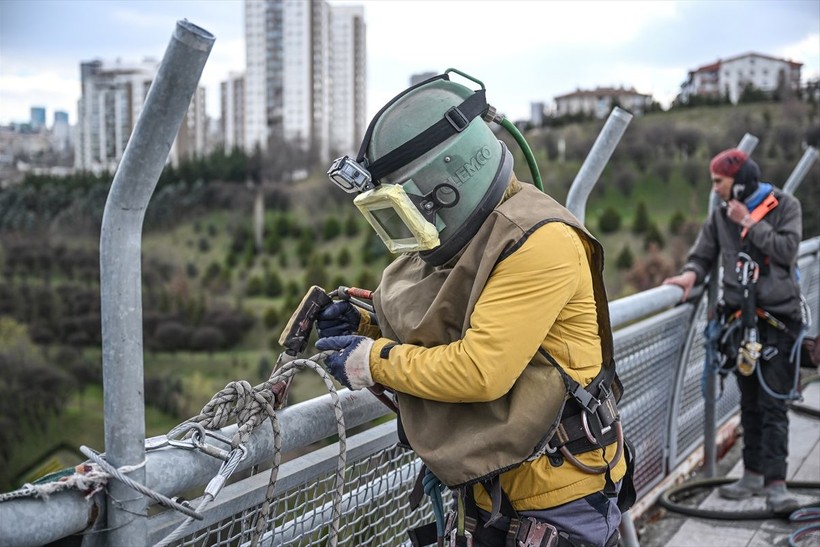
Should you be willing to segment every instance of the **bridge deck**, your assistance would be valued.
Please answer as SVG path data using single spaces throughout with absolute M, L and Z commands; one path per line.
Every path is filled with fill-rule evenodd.
M 754 520 L 716 520 L 686 516 L 657 507 L 643 516 L 636 524 L 640 538 L 641 547 L 750 547 L 789 546 L 788 535 L 808 523 L 790 522 L 786 519 Z M 820 481 L 820 419 L 805 413 L 789 410 L 790 424 L 788 468 L 790 481 Z M 699 508 L 724 511 L 766 510 L 764 498 L 758 497 L 741 501 L 731 501 L 720 498 L 714 489 L 690 504 Z M 717 465 L 718 476 L 739 477 L 742 472 L 741 449 L 742 443 L 739 439 Z M 805 387 L 803 405 L 815 409 L 820 409 L 820 382 L 814 382 Z M 807 489 L 794 491 L 803 503 L 811 503 L 820 497 L 820 491 Z M 820 546 L 820 532 L 814 532 L 796 542 L 801 547 Z

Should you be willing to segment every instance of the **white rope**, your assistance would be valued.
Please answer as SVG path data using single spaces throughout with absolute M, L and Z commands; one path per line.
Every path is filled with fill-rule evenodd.
M 47 500 L 51 494 L 70 489 L 79 490 L 86 493 L 84 498 L 88 499 L 103 488 L 110 477 L 108 473 L 101 471 L 99 466 L 91 464 L 81 464 L 76 467 L 73 474 L 60 477 L 54 481 L 34 484 L 27 483 L 17 490 L 0 495 L 0 502 L 27 497 L 43 498 Z

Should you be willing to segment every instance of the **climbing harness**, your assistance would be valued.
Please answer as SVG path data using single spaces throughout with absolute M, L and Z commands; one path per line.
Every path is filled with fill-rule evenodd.
M 565 407 L 555 432 L 542 449 L 531 456 L 529 461 L 545 455 L 558 466 L 564 460 L 586 473 L 606 475 L 605 494 L 618 497 L 618 504 L 623 512 L 635 502 L 635 492 L 631 477 L 634 470 L 633 451 L 625 441 L 616 404 L 622 392 L 622 387 L 612 366 L 604 368 L 586 388 L 575 382 L 545 350 L 539 349 L 551 364 L 559 370 L 566 385 L 570 402 Z M 489 533 L 478 524 L 478 508 L 474 498 L 471 484 L 458 486 L 453 492 L 456 499 L 456 510 L 444 515 L 441 509 L 441 482 L 430 470 L 423 466 L 410 497 L 410 504 L 413 509 L 420 503 L 422 490 L 431 498 L 435 522 L 408 531 L 413 546 L 432 544 L 435 527 L 435 543 L 442 546 L 446 537 L 452 546 L 473 545 L 474 541 Z M 506 536 L 516 541 L 515 545 L 539 547 L 544 546 L 568 546 L 577 545 L 551 524 L 528 517 L 520 517 L 500 485 L 499 476 L 495 475 L 480 482 L 491 498 L 492 506 L 488 526 L 503 516 L 511 520 Z M 599 467 L 591 467 L 579 461 L 575 455 L 598 449 L 605 451 L 612 442 L 616 443 L 616 452 L 612 459 Z M 619 493 L 610 477 L 610 471 L 626 453 L 628 468 Z
M 718 398 L 723 394 L 725 377 L 733 370 L 744 376 L 756 375 L 763 390 L 770 396 L 778 399 L 792 401 L 802 399 L 798 387 L 801 360 L 800 347 L 811 324 L 810 312 L 805 298 L 801 296 L 802 321 L 798 332 L 794 332 L 782 321 L 765 310 L 756 306 L 755 286 L 760 274 L 760 266 L 749 253 L 739 252 L 735 268 L 742 291 L 743 298 L 740 309 L 728 314 L 720 310 L 726 305 L 718 304 L 718 317 L 708 321 L 704 332 L 706 356 L 702 382 L 702 391 L 705 396 L 705 375 L 715 373 L 720 375 L 720 389 Z M 759 324 L 765 324 L 768 329 L 791 334 L 795 339 L 789 355 L 789 362 L 795 367 L 793 384 L 788 393 L 779 393 L 773 390 L 765 380 L 760 360 L 768 361 L 775 357 L 779 350 L 773 345 L 764 346 L 765 341 L 760 338 Z

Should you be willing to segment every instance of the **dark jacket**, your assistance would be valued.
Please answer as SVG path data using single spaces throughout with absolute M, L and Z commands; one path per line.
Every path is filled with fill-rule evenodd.
M 800 201 L 774 187 L 773 192 L 779 204 L 748 231 L 745 241 L 741 242 L 741 227 L 728 218 L 723 207 L 715 208 L 703 225 L 696 241 L 690 251 L 683 269 L 695 272 L 697 276 L 697 283 L 701 283 L 710 271 L 719 254 L 722 258 L 723 272 L 723 299 L 729 310 L 739 309 L 742 297 L 742 291 L 735 268 L 739 251 L 744 250 L 761 262 L 760 276 L 756 285 L 757 306 L 784 321 L 801 321 L 800 288 L 797 276 L 797 255 L 802 236 L 802 222 Z

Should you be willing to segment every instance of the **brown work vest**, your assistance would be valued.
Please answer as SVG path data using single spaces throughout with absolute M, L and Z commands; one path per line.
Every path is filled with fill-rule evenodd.
M 379 287 L 373 296 L 382 335 L 400 342 L 427 347 L 443 345 L 462 339 L 470 325 L 470 316 L 496 264 L 515 252 L 537 228 L 549 222 L 562 222 L 572 227 L 591 244 L 586 247 L 591 268 L 604 366 L 614 365 L 608 306 L 603 279 L 603 249 L 568 210 L 530 184 L 523 184 L 523 189 L 499 205 L 490 215 L 463 251 L 449 263 L 440 267 L 431 267 L 416 253 L 401 255 L 385 270 Z M 475 403 L 450 403 L 428 400 L 398 392 L 401 426 L 412 448 L 433 473 L 447 486 L 464 485 L 483 480 L 517 466 L 543 449 L 557 427 L 568 393 L 560 372 L 539 352 L 532 359 L 509 391 L 496 401 Z

